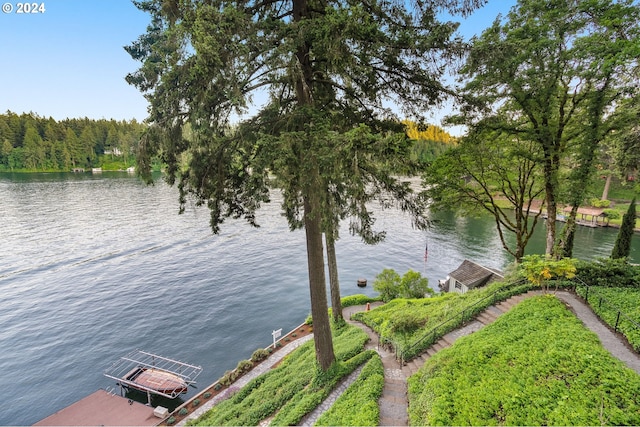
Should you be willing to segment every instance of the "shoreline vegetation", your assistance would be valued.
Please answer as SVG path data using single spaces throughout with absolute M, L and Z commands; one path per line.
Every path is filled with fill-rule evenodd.
M 50 117 L 46 118 L 33 113 L 19 115 L 7 110 L 6 114 L 0 114 L 0 172 L 19 173 L 37 173 L 70 172 L 79 169 L 90 171 L 94 168 L 100 168 L 104 171 L 123 171 L 136 166 L 136 155 L 141 137 L 147 128 L 146 124 L 137 122 L 135 119 L 118 121 L 105 119 L 95 120 L 84 118 L 57 121 Z M 411 160 L 424 164 L 429 163 L 456 143 L 457 139 L 438 126 L 434 125 L 421 125 L 405 120 L 406 132 L 413 145 L 409 155 Z M 152 169 L 157 172 L 161 171 L 162 165 L 155 160 Z
M 610 216 L 607 222 L 607 227 L 619 228 L 622 222 L 622 218 L 626 212 L 635 193 L 626 186 L 613 184 L 611 191 L 612 196 L 610 207 L 606 210 Z M 30 174 L 53 173 L 82 173 L 87 174 L 107 172 L 124 172 L 135 173 L 135 162 L 123 163 L 125 162 L 106 162 L 101 164 L 98 171 L 92 171 L 92 167 L 87 169 L 83 168 L 80 172 L 69 170 L 36 170 L 28 169 L 8 170 L 4 169 L 0 165 L 0 174 Z M 502 208 L 510 208 L 509 202 L 506 200 L 497 202 Z M 640 218 L 636 218 L 636 224 L 634 230 L 635 233 L 640 233 Z M 161 174 L 161 168 L 158 166 L 154 171 Z M 585 205 L 581 207 L 592 207 L 589 205 Z M 628 199 L 623 197 L 629 197 Z
M 551 292 L 528 298 L 490 324 L 439 352 L 408 379 L 409 425 L 492 425 L 496 424 L 529 425 L 637 425 L 640 421 L 640 374 L 628 368 L 607 351 L 592 332 Z M 332 324 L 338 358 L 335 367 L 323 373 L 318 370 L 313 355 L 313 343 L 308 342 L 293 350 L 266 372 L 253 378 L 243 387 L 234 388 L 233 381 L 219 390 L 227 395 L 224 400 L 188 421 L 186 425 L 258 425 L 267 422 L 274 425 L 296 425 L 322 402 L 341 379 L 354 372 L 357 378 L 319 420 L 316 425 L 379 425 L 379 401 L 385 374 L 376 351 L 364 349 L 368 338 L 360 328 L 346 324 Z M 405 345 L 414 341 L 434 325 L 497 292 L 500 300 L 538 288 L 534 283 L 514 280 L 521 273 L 513 273 L 510 279 L 461 294 L 443 294 L 425 298 L 396 300 L 357 314 L 354 319 L 365 323 L 379 335 L 390 338 L 397 345 Z M 580 282 L 564 280 L 547 283 L 549 289 L 568 290 L 592 307 L 598 316 L 614 330 L 615 313 L 593 295 L 604 295 L 615 304 L 625 302 L 623 307 L 633 318 L 640 303 L 640 268 L 619 260 L 578 262 L 577 278 L 593 283 L 590 298 L 584 299 L 584 289 Z M 161 424 L 169 426 L 180 423 L 212 396 L 199 394 L 177 409 Z M 616 327 L 623 335 L 631 348 L 638 349 L 640 332 L 630 324 Z M 361 305 L 379 300 L 363 295 L 354 295 L 344 299 L 346 305 Z M 288 334 L 293 340 L 292 335 L 308 326 L 309 320 Z
M 60 173 L 78 171 L 89 173 L 94 169 L 101 172 L 120 171 L 135 172 L 138 144 L 148 125 L 136 121 L 78 118 L 58 121 L 31 113 L 18 114 L 8 111 L 0 116 L 0 173 Z M 437 125 L 421 125 L 404 119 L 407 136 L 414 142 L 409 153 L 410 160 L 426 167 L 459 141 Z M 619 226 L 631 200 L 638 195 L 638 186 L 615 178 L 610 181 L 609 196 L 605 206 L 598 200 L 607 182 L 603 179 L 597 180 L 591 186 L 582 207 L 605 207 L 608 223 L 614 227 Z M 151 167 L 154 172 L 161 172 L 164 166 L 156 160 Z M 640 220 L 636 220 L 636 232 L 640 227 Z M 509 201 L 503 200 L 504 205 L 508 208 Z

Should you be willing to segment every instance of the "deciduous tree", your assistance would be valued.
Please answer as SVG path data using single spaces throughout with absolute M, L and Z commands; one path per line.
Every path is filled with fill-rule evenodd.
M 494 122 L 495 128 L 524 140 L 535 142 L 542 151 L 547 216 L 552 220 L 547 221 L 546 253 L 560 255 L 556 245 L 556 218 L 560 184 L 560 171 L 569 145 L 577 142 L 578 137 L 582 136 L 587 154 L 583 159 L 585 170 L 590 169 L 592 148 L 602 139 L 603 131 L 602 120 L 621 92 L 619 78 L 637 58 L 638 6 L 629 0 L 614 1 L 610 0 L 520 0 L 504 20 L 500 17 L 475 40 L 462 74 L 466 79 L 465 93 L 484 109 L 468 108 L 463 111 L 463 122 L 470 123 L 489 117 L 498 117 L 496 111 L 507 112 Z M 578 197 L 583 191 L 578 187 L 575 191 Z M 585 181 L 576 180 L 582 187 Z M 586 118 L 586 123 L 576 123 Z
M 463 138 L 458 145 L 436 159 L 424 174 L 425 196 L 431 200 L 434 207 L 451 209 L 465 213 L 476 210 L 484 210 L 494 217 L 497 230 L 504 248 L 508 252 L 519 262 L 524 254 L 526 246 L 534 231 L 542 210 L 540 204 L 536 205 L 544 191 L 540 164 L 541 150 L 536 144 L 505 132 L 493 130 L 490 123 L 481 122 L 476 124 L 467 136 Z M 510 244 L 505 233 L 512 233 L 515 237 L 515 245 Z

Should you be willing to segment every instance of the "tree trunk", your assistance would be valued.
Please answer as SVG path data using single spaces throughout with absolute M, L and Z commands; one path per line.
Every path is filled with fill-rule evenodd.
M 319 198 L 316 190 L 310 189 L 304 197 L 304 220 L 306 237 L 310 295 L 316 357 L 321 370 L 327 371 L 335 360 L 329 319 L 324 268 L 324 263 L 321 222 L 321 216 Z M 318 173 L 316 166 L 313 172 Z
M 343 319 L 340 290 L 335 246 L 335 241 L 333 238 L 332 231 L 325 232 L 325 237 L 327 248 L 327 257 L 329 273 L 330 288 L 332 312 L 333 318 L 335 322 L 341 322 Z
M 577 205 L 573 205 L 565 226 L 562 231 L 562 235 L 560 240 L 558 257 L 563 258 L 571 258 L 572 256 L 573 245 L 576 228 L 576 220 L 578 207 Z
M 308 156 L 303 160 L 303 170 L 308 167 L 307 183 L 303 185 L 304 223 L 306 236 L 309 282 L 316 357 L 321 370 L 327 371 L 335 360 L 328 310 L 324 264 L 324 257 L 322 239 L 322 222 L 321 199 L 319 192 L 323 190 L 320 177 L 320 171 L 309 147 L 306 147 Z M 311 46 L 306 42 L 299 45 L 296 54 L 300 73 L 294 70 L 292 76 L 295 80 L 296 99 L 298 106 L 307 106 L 313 103 L 311 88 L 313 70 L 310 56 Z M 308 0 L 294 0 L 292 6 L 292 17 L 295 22 L 301 22 L 310 15 Z
M 608 200 L 608 194 L 609 192 L 612 179 L 612 174 L 610 173 L 608 173 L 606 179 L 605 184 L 602 195 L 601 200 Z
M 552 161 L 550 159 L 545 161 L 545 185 L 547 212 L 546 235 L 546 241 L 545 254 L 550 256 L 554 255 L 554 248 L 556 233 L 556 226 L 557 208 L 555 194 L 554 174 L 552 166 Z

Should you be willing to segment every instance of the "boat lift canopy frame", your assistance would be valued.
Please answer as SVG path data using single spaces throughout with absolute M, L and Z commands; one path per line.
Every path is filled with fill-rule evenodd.
M 189 364 L 161 356 L 137 349 L 119 359 L 110 366 L 104 373 L 106 377 L 114 379 L 118 382 L 120 386 L 128 386 L 132 388 L 146 390 L 150 402 L 150 393 L 160 395 L 172 399 L 176 398 L 181 393 L 178 391 L 174 391 L 170 393 L 164 393 L 126 379 L 126 375 L 134 369 L 138 368 L 155 369 L 165 371 L 180 377 L 188 386 L 195 384 L 195 380 L 202 370 L 202 367 Z

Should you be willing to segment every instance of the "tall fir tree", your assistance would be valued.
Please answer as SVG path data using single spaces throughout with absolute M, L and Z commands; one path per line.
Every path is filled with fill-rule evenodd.
M 188 195 L 211 210 L 211 228 L 216 233 L 226 217 L 242 217 L 256 226 L 256 210 L 269 199 L 269 187 L 277 186 L 283 193 L 283 210 L 291 228 L 305 228 L 311 307 L 318 365 L 326 371 L 335 360 L 327 310 L 322 233 L 328 232 L 330 243 L 337 237 L 335 225 L 343 214 L 356 217 L 351 228 L 366 239 L 375 237 L 370 228 L 374 220 L 365 203 L 383 198 L 383 192 L 391 193 L 402 207 L 411 207 L 410 186 L 401 184 L 392 176 L 390 166 L 407 157 L 410 144 L 395 112 L 386 106 L 394 100 L 403 114 L 426 111 L 452 91 L 441 83 L 445 63 L 461 54 L 462 42 L 453 35 L 457 24 L 439 21 L 438 11 L 467 12 L 483 3 L 479 0 L 433 0 L 410 3 L 379 1 L 324 1 L 320 0 L 208 2 L 165 0 L 143 0 L 134 2 L 153 17 L 147 32 L 126 49 L 134 59 L 142 61 L 141 68 L 126 79 L 140 89 L 150 102 L 150 128 L 140 146 L 137 168 L 148 178 L 152 156 L 160 155 L 166 165 L 169 184 L 178 183 L 182 205 Z M 268 97 L 263 106 L 252 105 L 252 99 Z
M 617 236 L 614 247 L 611 254 L 611 259 L 627 258 L 630 254 L 632 237 L 633 237 L 636 219 L 636 200 L 634 197 L 627 211 L 623 217 L 622 223 Z

